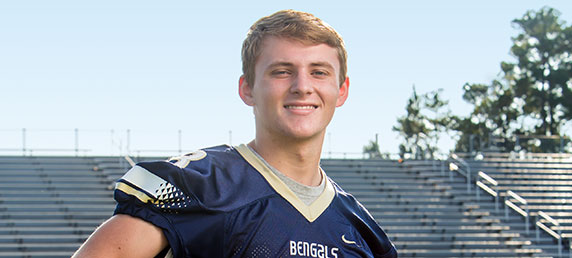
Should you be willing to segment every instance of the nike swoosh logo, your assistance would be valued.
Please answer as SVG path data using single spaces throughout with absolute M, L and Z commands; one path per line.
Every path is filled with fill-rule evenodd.
M 343 242 L 347 244 L 354 244 L 358 245 L 357 244 L 355 241 L 347 240 L 345 237 L 345 233 L 343 236 L 342 234 L 342 238 L 341 236 Z

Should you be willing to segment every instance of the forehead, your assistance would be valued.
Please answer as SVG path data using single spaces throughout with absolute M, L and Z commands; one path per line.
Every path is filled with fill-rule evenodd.
M 277 62 L 285 63 L 289 63 L 296 66 L 300 66 L 309 65 L 317 63 L 326 63 L 333 67 L 338 74 L 340 67 L 340 63 L 338 57 L 337 49 L 326 44 L 310 44 L 304 43 L 298 40 L 287 38 L 273 36 L 269 36 L 262 41 L 262 46 L 260 54 L 257 59 L 256 64 L 256 69 L 262 69 Z

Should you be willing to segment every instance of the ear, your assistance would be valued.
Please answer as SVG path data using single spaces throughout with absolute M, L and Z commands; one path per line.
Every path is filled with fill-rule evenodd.
M 242 100 L 245 104 L 249 106 L 253 106 L 254 102 L 252 94 L 252 86 L 248 84 L 243 74 L 239 79 L 239 95 Z
M 346 77 L 345 81 L 340 85 L 337 102 L 336 103 L 336 107 L 339 107 L 343 105 L 347 99 L 348 98 L 349 84 L 349 77 Z

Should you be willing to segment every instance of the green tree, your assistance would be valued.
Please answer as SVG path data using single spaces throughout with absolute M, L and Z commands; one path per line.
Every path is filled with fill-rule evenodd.
M 465 152 L 483 150 L 494 139 L 506 139 L 511 137 L 515 132 L 515 123 L 520 113 L 514 101 L 514 96 L 512 88 L 498 80 L 494 80 L 489 84 L 465 84 L 463 88 L 464 92 L 463 99 L 474 106 L 472 113 L 467 118 L 456 118 L 455 124 L 451 129 L 461 132 L 461 137 L 457 142 L 455 150 Z M 514 147 L 512 142 L 505 141 L 505 147 L 511 149 Z
M 548 136 L 561 134 L 561 127 L 568 121 L 572 120 L 572 27 L 566 27 L 565 23 L 559 20 L 559 12 L 546 6 L 538 11 L 528 11 L 522 18 L 513 20 L 513 25 L 521 31 L 517 36 L 512 38 L 513 44 L 509 52 L 517 59 L 515 63 L 501 62 L 502 76 L 488 84 L 465 84 L 463 99 L 474 106 L 474 111 L 466 118 L 456 118 L 453 129 L 460 132 L 461 136 L 456 146 L 456 151 L 469 151 L 471 145 L 475 151 L 489 146 L 483 143 L 490 142 L 491 137 L 505 139 L 506 149 L 513 149 L 515 142 L 508 139 L 514 139 L 514 135 L 543 135 Z M 547 141 L 542 143 L 540 147 L 531 143 L 524 143 L 523 147 L 531 151 L 539 152 L 556 151 L 559 147 L 555 141 Z
M 369 140 L 371 141 L 367 145 L 363 147 L 363 153 L 367 155 L 369 159 L 377 159 L 382 158 L 382 155 L 380 151 L 378 142 L 376 136 L 376 140 L 374 141 Z
M 446 131 L 451 122 L 451 115 L 448 109 L 448 102 L 444 100 L 440 97 L 441 89 L 420 95 L 416 91 L 414 86 L 412 95 L 408 100 L 406 107 L 407 115 L 397 118 L 397 125 L 393 127 L 393 130 L 399 132 L 404 139 L 403 143 L 399 147 L 401 157 L 404 158 L 405 154 L 409 154 L 416 159 L 433 158 L 438 150 L 437 144 L 441 133 Z
M 510 50 L 511 54 L 517 59 L 516 63 L 502 62 L 501 67 L 507 80 L 514 89 L 514 97 L 519 98 L 524 115 L 537 122 L 533 130 L 529 133 L 544 135 L 559 135 L 561 127 L 566 121 L 572 119 L 572 27 L 566 27 L 564 22 L 560 20 L 558 11 L 548 7 L 545 7 L 536 12 L 528 11 L 522 18 L 513 20 L 513 24 L 521 30 L 520 34 L 512 39 L 513 45 Z
M 378 137 L 377 133 L 375 136 L 375 140 L 370 140 L 368 144 L 363 147 L 363 153 L 367 155 L 369 159 L 391 159 L 391 154 L 387 152 L 381 153 L 379 146 Z

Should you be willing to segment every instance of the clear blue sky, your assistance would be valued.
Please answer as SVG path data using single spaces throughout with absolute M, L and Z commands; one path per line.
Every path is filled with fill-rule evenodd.
M 460 99 L 464 82 L 488 83 L 498 75 L 500 61 L 513 61 L 509 53 L 511 38 L 519 33 L 511 24 L 512 19 L 519 18 L 528 10 L 537 10 L 546 5 L 558 10 L 568 26 L 572 20 L 572 1 L 499 1 L 289 1 L 281 3 L 265 1 L 68 1 L 0 1 L 0 132 L 1 148 L 20 147 L 19 128 L 28 128 L 30 135 L 26 144 L 42 147 L 68 147 L 71 136 L 62 139 L 39 132 L 79 129 L 83 132 L 107 132 L 114 128 L 115 134 L 104 139 L 122 136 L 127 128 L 132 130 L 131 149 L 176 149 L 177 130 L 183 130 L 183 149 L 192 149 L 229 142 L 232 130 L 232 144 L 247 142 L 254 137 L 252 110 L 242 103 L 237 94 L 237 81 L 241 74 L 240 47 L 249 26 L 259 18 L 281 9 L 296 9 L 311 12 L 336 28 L 345 39 L 349 54 L 350 96 L 344 107 L 339 108 L 329 129 L 323 151 L 346 152 L 361 152 L 363 146 L 378 133 L 382 151 L 395 153 L 400 140 L 392 130 L 397 118 L 405 113 L 405 105 L 414 83 L 419 93 L 442 88 L 455 114 L 467 115 L 471 108 Z M 451 148 L 451 139 L 442 143 L 442 152 Z M 88 133 L 82 133 L 82 144 L 88 141 Z M 568 125 L 566 133 L 571 134 L 572 130 Z

